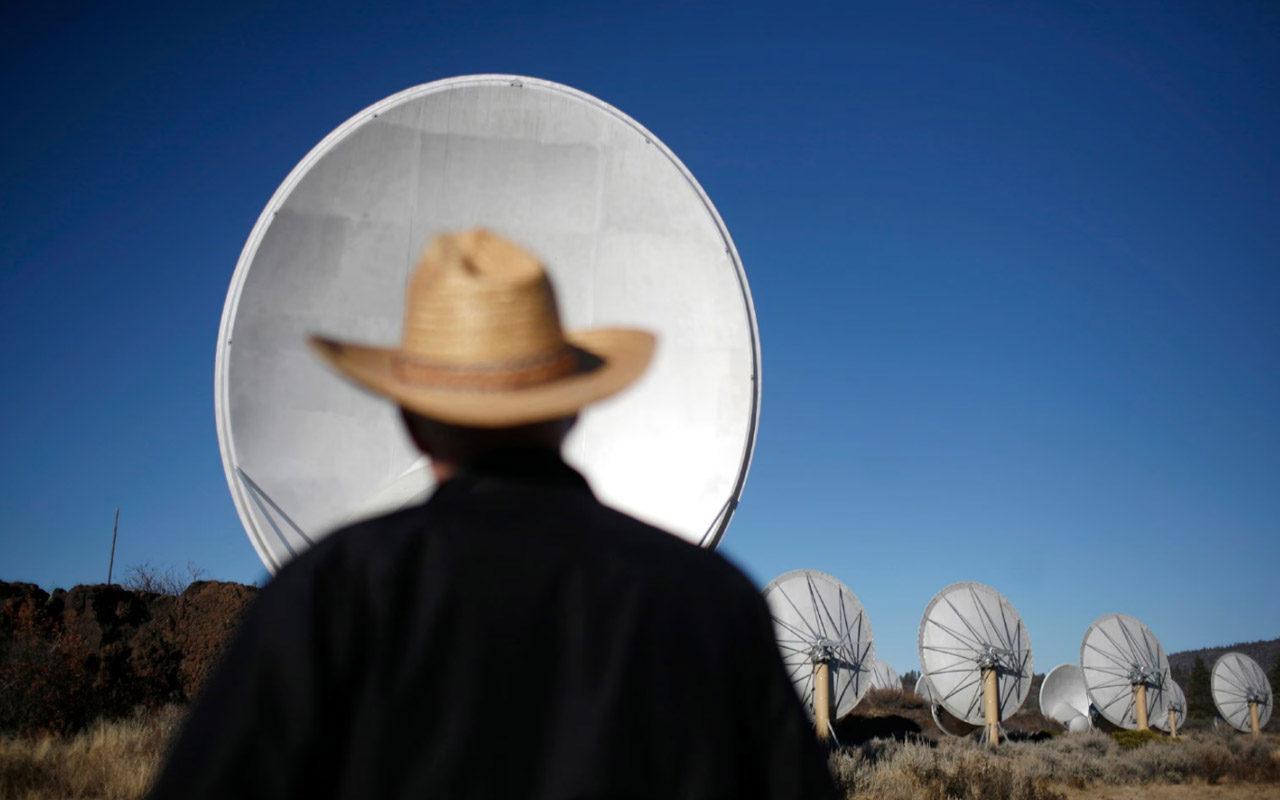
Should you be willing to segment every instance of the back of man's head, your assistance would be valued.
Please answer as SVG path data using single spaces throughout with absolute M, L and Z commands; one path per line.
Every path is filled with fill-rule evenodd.
M 438 480 L 448 479 L 459 469 L 479 458 L 497 451 L 514 448 L 558 450 L 575 423 L 576 417 L 562 418 L 513 427 L 491 428 L 466 427 L 443 422 L 419 415 L 402 408 L 401 413 L 408 432 L 419 449 L 430 458 Z

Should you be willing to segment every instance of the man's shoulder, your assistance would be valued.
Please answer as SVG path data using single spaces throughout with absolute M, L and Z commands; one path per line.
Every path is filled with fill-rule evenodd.
M 608 505 L 598 503 L 595 515 L 610 528 L 605 535 L 614 534 L 610 540 L 621 550 L 652 554 L 659 559 L 659 563 L 668 564 L 674 567 L 705 571 L 733 580 L 743 577 L 735 567 L 713 550 L 698 545 L 671 532 L 636 518 Z
M 650 591 L 684 599 L 694 607 L 724 612 L 727 606 L 735 606 L 753 615 L 761 601 L 759 590 L 738 567 L 713 549 L 702 547 L 675 534 L 601 503 L 597 503 L 591 514 L 594 527 L 592 541 L 598 549 L 599 564 L 622 582 L 631 578 L 648 586 Z
M 320 539 L 281 568 L 271 583 L 301 583 L 309 581 L 330 581 L 351 579 L 358 573 L 367 571 L 376 561 L 396 557 L 394 551 L 402 547 L 423 529 L 423 506 L 415 506 L 347 524 L 334 530 Z

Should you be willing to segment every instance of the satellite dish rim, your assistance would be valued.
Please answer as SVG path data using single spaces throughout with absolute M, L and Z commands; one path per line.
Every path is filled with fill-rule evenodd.
M 503 73 L 481 73 L 445 78 L 404 89 L 360 110 L 324 136 L 286 175 L 258 217 L 236 263 L 224 303 L 215 354 L 214 385 L 215 427 L 225 476 L 238 517 L 262 563 L 275 575 L 283 565 L 265 543 L 249 511 L 250 502 L 243 484 L 235 476 L 240 464 L 231 432 L 228 369 L 229 350 L 232 345 L 231 331 L 250 267 L 274 216 L 304 177 L 317 162 L 367 121 L 397 106 L 428 95 L 465 86 L 502 85 L 517 87 L 531 86 L 564 94 L 611 115 L 643 136 L 647 143 L 657 148 L 680 172 L 716 225 L 734 268 L 751 335 L 751 406 L 741 452 L 737 478 L 722 509 L 698 544 L 704 549 L 717 548 L 740 501 L 754 456 L 762 399 L 761 348 L 758 321 L 746 273 L 732 236 L 709 196 L 682 161 L 661 140 L 633 118 L 612 105 L 581 90 L 546 79 Z

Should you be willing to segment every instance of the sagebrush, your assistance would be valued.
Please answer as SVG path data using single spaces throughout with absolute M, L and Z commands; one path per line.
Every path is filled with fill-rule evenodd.
M 1280 784 L 1280 739 L 1272 735 L 1256 737 L 1220 732 L 1194 733 L 1178 741 L 1163 736 L 1141 747 L 1127 748 L 1100 731 L 1053 737 L 1044 741 L 1007 742 L 993 751 L 971 739 L 952 739 L 939 742 L 878 740 L 855 747 L 842 748 L 832 754 L 829 766 L 847 797 L 874 800 L 1055 800 L 1064 796 L 1058 787 L 1084 788 L 1096 784 L 1120 785 L 1235 781 L 1253 783 Z
M 832 752 L 829 765 L 846 797 L 870 800 L 1062 800 L 1064 787 L 1081 789 L 1100 784 L 1121 785 L 1234 782 L 1280 786 L 1280 737 L 1268 734 L 1256 737 L 1229 732 L 1192 732 L 1180 741 L 1162 737 L 1128 750 L 1106 734 L 1095 732 L 1057 736 L 1045 741 L 1006 742 L 993 751 L 973 740 L 948 739 L 935 744 L 923 739 L 904 741 L 878 739 Z M 0 800 L 71 798 L 130 800 L 144 796 L 185 713 L 181 706 L 169 706 L 153 711 L 139 711 L 130 718 L 112 722 L 100 720 L 74 736 L 12 736 L 0 738 Z

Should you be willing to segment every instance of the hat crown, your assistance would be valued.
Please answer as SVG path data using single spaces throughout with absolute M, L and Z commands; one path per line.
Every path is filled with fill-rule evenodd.
M 566 343 L 552 286 L 538 259 L 492 232 L 477 229 L 435 237 L 429 244 L 408 284 L 402 356 L 448 367 L 493 369 L 556 358 L 565 352 Z
M 572 416 L 591 403 L 612 395 L 633 382 L 649 364 L 655 341 L 651 333 L 636 329 L 614 328 L 566 333 L 562 330 L 551 281 L 537 259 L 495 234 L 479 229 L 435 237 L 427 248 L 409 282 L 402 346 L 396 348 L 369 346 L 312 336 L 310 345 L 319 356 L 356 383 L 392 399 L 413 413 L 455 425 L 488 428 L 508 427 Z

